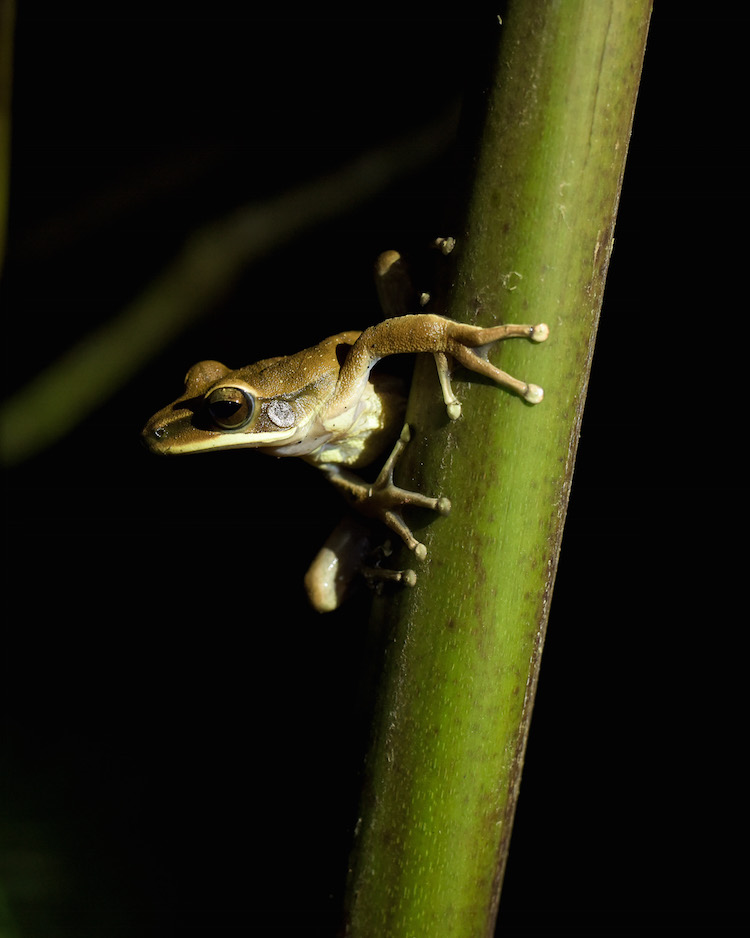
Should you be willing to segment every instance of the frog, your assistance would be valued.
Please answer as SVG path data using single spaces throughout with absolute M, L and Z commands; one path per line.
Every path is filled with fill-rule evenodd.
M 451 387 L 451 373 L 456 362 L 535 405 L 543 400 L 542 388 L 509 375 L 489 362 L 488 351 L 497 343 L 510 338 L 523 338 L 539 344 L 549 337 L 547 324 L 474 326 L 432 312 L 402 313 L 406 287 L 405 267 L 398 251 L 381 253 L 376 264 L 376 282 L 384 312 L 398 312 L 365 329 L 341 331 L 304 350 L 267 359 L 234 370 L 215 360 L 200 361 L 187 371 L 184 394 L 152 416 L 142 431 L 143 442 L 153 454 L 170 455 L 248 448 L 281 457 L 298 457 L 319 469 L 359 515 L 384 523 L 421 562 L 427 558 L 427 548 L 418 541 L 404 517 L 404 507 L 415 506 L 447 517 L 451 510 L 450 498 L 403 489 L 394 483 L 394 470 L 411 436 L 411 428 L 404 423 L 405 393 L 398 379 L 376 367 L 382 359 L 402 354 L 432 354 L 449 420 L 461 417 L 461 405 Z M 411 587 L 417 581 L 414 570 L 391 571 L 382 566 L 382 556 L 373 562 L 368 526 L 352 522 L 338 526 L 319 553 L 304 578 L 310 604 L 321 613 L 338 608 L 358 571 L 369 579 L 392 580 Z M 356 472 L 388 454 L 374 482 L 367 482 Z

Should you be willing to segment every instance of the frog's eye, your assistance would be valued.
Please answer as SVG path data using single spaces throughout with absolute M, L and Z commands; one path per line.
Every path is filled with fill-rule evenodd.
M 209 394 L 206 400 L 209 414 L 216 425 L 224 430 L 237 430 L 247 425 L 252 418 L 255 408 L 255 400 L 252 395 L 238 388 L 228 387 L 220 387 Z

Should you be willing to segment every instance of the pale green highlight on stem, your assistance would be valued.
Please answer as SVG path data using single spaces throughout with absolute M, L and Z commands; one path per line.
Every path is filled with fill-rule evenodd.
M 449 262 L 456 265 L 447 314 L 475 324 L 547 322 L 551 337 L 541 345 L 513 339 L 491 354 L 491 360 L 514 376 L 543 385 L 546 399 L 534 407 L 463 372 L 454 382 L 464 415 L 453 424 L 446 418 L 431 361 L 419 363 L 407 418 L 414 438 L 397 472 L 399 484 L 452 498 L 453 514 L 429 525 L 419 536 L 430 551 L 415 588 L 379 605 L 377 622 L 387 637 L 384 673 L 350 878 L 346 933 L 354 938 L 467 938 L 492 934 L 503 874 L 572 473 L 650 12 L 647 0 L 570 0 L 513 2 L 497 38 L 502 41 L 467 222 Z

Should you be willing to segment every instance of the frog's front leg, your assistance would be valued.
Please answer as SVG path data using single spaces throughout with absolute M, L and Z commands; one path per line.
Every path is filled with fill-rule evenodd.
M 527 325 L 509 324 L 486 328 L 461 323 L 433 314 L 413 314 L 388 319 L 363 331 L 352 347 L 341 369 L 331 410 L 336 410 L 336 398 L 349 399 L 353 387 L 365 381 L 375 363 L 386 356 L 407 353 L 432 353 L 435 359 L 444 399 L 450 418 L 455 419 L 460 415 L 461 407 L 450 387 L 450 363 L 453 358 L 468 369 L 483 375 L 517 394 L 529 403 L 537 404 L 543 399 L 543 389 L 537 385 L 522 381 L 502 371 L 490 363 L 487 356 L 490 347 L 497 342 L 510 338 L 526 338 L 538 343 L 546 340 L 549 334 L 547 324 Z
M 427 551 L 425 546 L 416 540 L 402 515 L 403 507 L 409 505 L 428 509 L 446 515 L 451 511 L 450 499 L 443 497 L 431 497 L 397 487 L 393 480 L 394 467 L 410 438 L 409 426 L 405 425 L 392 451 L 374 482 L 368 485 L 352 472 L 336 464 L 325 464 L 320 467 L 329 480 L 361 514 L 380 520 L 401 537 L 408 548 L 414 552 L 418 559 L 425 559 Z

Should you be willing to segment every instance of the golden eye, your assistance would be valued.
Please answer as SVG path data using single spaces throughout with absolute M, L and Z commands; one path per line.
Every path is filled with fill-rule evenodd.
M 213 391 L 207 398 L 207 408 L 212 419 L 217 426 L 226 430 L 238 430 L 247 425 L 252 418 L 255 408 L 255 400 L 253 396 L 241 389 L 229 387 L 222 387 Z

